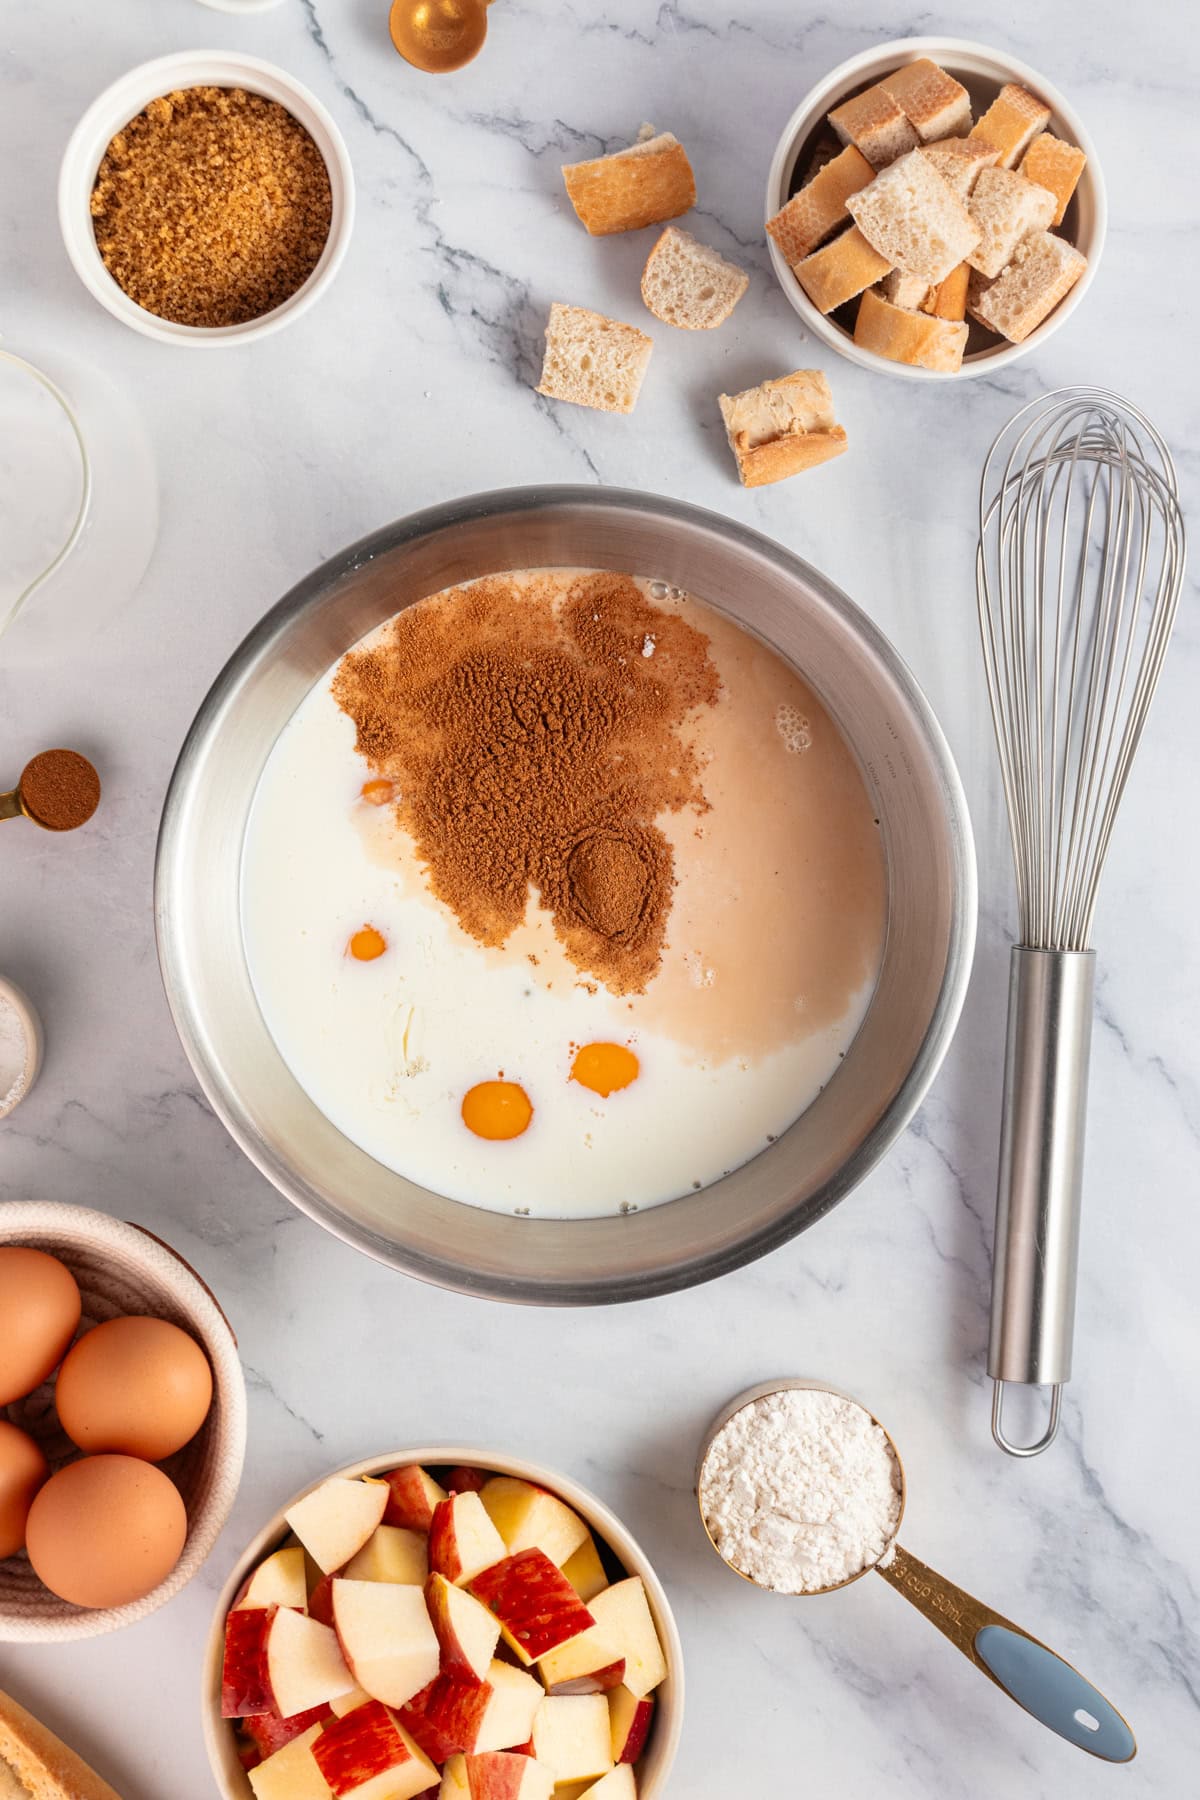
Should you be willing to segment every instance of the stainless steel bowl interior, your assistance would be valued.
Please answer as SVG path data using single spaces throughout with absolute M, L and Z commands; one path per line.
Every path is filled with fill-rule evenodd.
M 962 787 L 938 723 L 911 675 L 872 623 L 817 571 L 745 527 L 679 502 L 610 489 L 529 487 L 441 505 L 384 528 L 327 562 L 286 595 L 240 645 L 208 694 L 182 749 L 165 804 L 156 867 L 156 924 L 164 985 L 184 1049 L 212 1106 L 249 1157 L 300 1209 L 348 1242 L 406 1273 L 467 1292 L 524 1302 L 578 1304 L 643 1298 L 717 1276 L 778 1246 L 827 1212 L 878 1160 L 917 1108 L 950 1043 L 969 976 L 977 911 L 974 854 Z M 786 1134 L 754 1160 L 707 1189 L 645 1212 L 583 1221 L 546 1221 L 491 1213 L 445 1199 L 383 1168 L 326 1121 L 285 1066 L 258 1011 L 243 951 L 238 903 L 243 834 L 259 775 L 281 729 L 312 686 L 351 643 L 397 610 L 448 585 L 501 570 L 539 566 L 584 566 L 636 572 L 680 585 L 729 615 L 795 664 L 822 697 L 858 756 L 880 819 L 888 873 L 888 928 L 882 968 L 869 1014 L 833 1080 Z

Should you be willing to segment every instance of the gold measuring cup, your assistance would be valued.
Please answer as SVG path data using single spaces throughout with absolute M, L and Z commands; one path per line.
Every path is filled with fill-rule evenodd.
M 1124 1763 L 1136 1756 L 1136 1741 L 1126 1721 L 1096 1688 L 1043 1643 L 912 1556 L 897 1541 L 906 1495 L 906 1477 L 894 1440 L 868 1408 L 862 1407 L 888 1438 L 899 1480 L 900 1507 L 895 1536 L 879 1562 L 868 1565 L 846 1580 L 810 1593 L 830 1594 L 873 1570 L 923 1614 L 984 1675 L 1038 1721 L 1074 1745 L 1105 1761 Z M 787 1378 L 760 1384 L 735 1398 L 713 1422 L 702 1447 L 695 1480 L 699 1505 L 704 1467 L 714 1439 L 736 1414 L 750 1404 L 788 1389 L 822 1390 L 861 1407 L 862 1403 L 824 1382 Z M 762 1585 L 729 1562 L 725 1564 L 754 1587 Z M 700 1505 L 701 1520 L 710 1543 L 717 1550 Z
M 389 33 L 394 47 L 405 60 L 425 73 L 448 73 L 463 67 L 477 55 L 487 36 L 487 10 L 492 0 L 394 0 L 389 13 Z

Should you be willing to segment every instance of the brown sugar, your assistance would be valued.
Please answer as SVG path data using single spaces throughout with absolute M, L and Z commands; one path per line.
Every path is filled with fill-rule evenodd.
M 396 784 L 396 817 L 415 842 L 433 891 L 480 943 L 500 946 L 525 918 L 531 891 L 537 895 L 573 963 L 617 993 L 642 991 L 659 966 L 674 882 L 673 852 L 655 817 L 706 805 L 699 765 L 679 728 L 694 709 L 715 704 L 721 686 L 705 635 L 678 614 L 656 609 L 628 575 L 595 574 L 575 577 L 490 578 L 406 609 L 368 649 L 349 653 L 338 667 L 332 692 L 356 726 L 357 748 L 377 773 Z
M 111 140 L 99 167 L 90 203 L 97 247 L 109 272 L 132 301 L 163 319 L 195 327 L 227 326 L 258 318 L 286 301 L 312 273 L 328 238 L 333 213 L 329 172 L 311 135 L 280 103 L 240 89 L 195 87 L 156 98 Z

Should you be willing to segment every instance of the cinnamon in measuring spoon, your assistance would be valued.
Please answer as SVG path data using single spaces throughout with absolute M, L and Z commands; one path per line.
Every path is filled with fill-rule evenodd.
M 22 810 L 33 821 L 49 831 L 65 831 L 77 828 L 91 818 L 99 803 L 101 790 L 99 778 L 93 765 L 79 753 L 68 749 L 52 749 L 35 756 L 24 768 L 19 783 L 19 793 Z

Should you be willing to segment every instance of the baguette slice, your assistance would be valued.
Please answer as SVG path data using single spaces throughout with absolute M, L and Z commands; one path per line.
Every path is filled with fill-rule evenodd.
M 894 306 L 874 289 L 863 294 L 854 331 L 854 341 L 862 347 L 890 360 L 939 372 L 955 372 L 960 368 L 968 336 L 967 325 L 908 311 Z
M 1014 343 L 1021 343 L 1038 327 L 1078 281 L 1087 267 L 1086 258 L 1064 239 L 1045 231 L 1019 244 L 1011 264 L 993 283 L 970 298 L 972 316 Z
M 848 447 L 845 430 L 835 422 L 828 380 L 821 371 L 797 371 L 733 396 L 719 395 L 719 404 L 743 486 L 752 487 L 773 483 L 838 456 Z
M 1003 86 L 997 98 L 975 124 L 969 136 L 980 139 L 998 148 L 1001 167 L 1012 168 L 1033 139 L 1049 124 L 1050 108 L 1025 89 L 1016 84 L 1009 83 Z
M 795 266 L 794 273 L 807 295 L 822 313 L 828 314 L 879 280 L 891 270 L 891 262 L 876 252 L 856 226 L 852 227 Z
M 642 274 L 641 293 L 648 310 L 665 323 L 687 330 L 715 329 L 727 319 L 749 285 L 749 276 L 739 267 L 677 226 L 667 226 L 650 252 Z
M 969 263 L 963 262 L 938 286 L 929 290 L 921 304 L 921 310 L 936 318 L 957 322 L 963 321 L 966 315 L 969 284 L 972 272 Z
M 1081 150 L 1056 137 L 1044 130 L 1031 143 L 1020 165 L 1020 174 L 1053 193 L 1056 200 L 1056 210 L 1050 225 L 1057 226 L 1062 223 L 1066 210 L 1086 163 L 1086 156 Z
M 551 307 L 547 326 L 544 363 L 537 392 L 546 396 L 608 412 L 631 413 L 636 403 L 653 347 L 653 340 L 638 329 L 587 309 L 555 302 Z
M 923 142 L 965 135 L 971 128 L 972 114 L 970 97 L 965 87 L 929 58 L 920 58 L 884 78 L 880 85 L 901 108 Z
M 120 1800 L 120 1796 L 72 1750 L 8 1695 L 0 1693 L 0 1783 L 9 1770 L 18 1784 L 16 1792 L 36 1800 Z M 8 1789 L 0 1786 L 0 1792 L 7 1793 Z
M 971 216 L 980 230 L 980 241 L 966 259 L 971 266 L 986 276 L 995 277 L 1008 265 L 1019 243 L 1050 225 L 1056 206 L 1055 194 L 1010 169 L 989 168 L 980 174 L 969 204 Z
M 893 270 L 880 284 L 881 291 L 891 304 L 906 310 L 921 310 L 926 301 L 935 290 L 923 277 L 907 275 L 898 270 Z
M 881 172 L 869 186 L 847 200 L 847 208 L 866 240 L 892 266 L 932 284 L 940 283 L 961 261 L 966 259 L 979 241 L 980 232 L 962 200 L 921 151 L 912 151 Z
M 576 213 L 591 235 L 607 235 L 638 229 L 679 216 L 696 203 L 695 177 L 685 151 L 673 134 L 665 132 L 638 141 L 627 148 L 604 157 L 562 167 L 566 190 Z
M 952 138 L 925 146 L 923 154 L 942 177 L 964 201 L 969 197 L 981 171 L 999 161 L 999 152 L 996 147 L 978 138 Z
M 884 167 L 906 152 L 916 147 L 920 140 L 902 108 L 881 83 L 877 84 L 842 104 L 829 114 L 829 121 L 842 144 L 853 144 L 875 168 Z
M 874 179 L 874 168 L 852 143 L 825 164 L 800 191 L 793 195 L 779 212 L 767 222 L 766 229 L 779 246 L 788 263 L 793 266 L 807 256 L 847 218 L 846 199 Z

